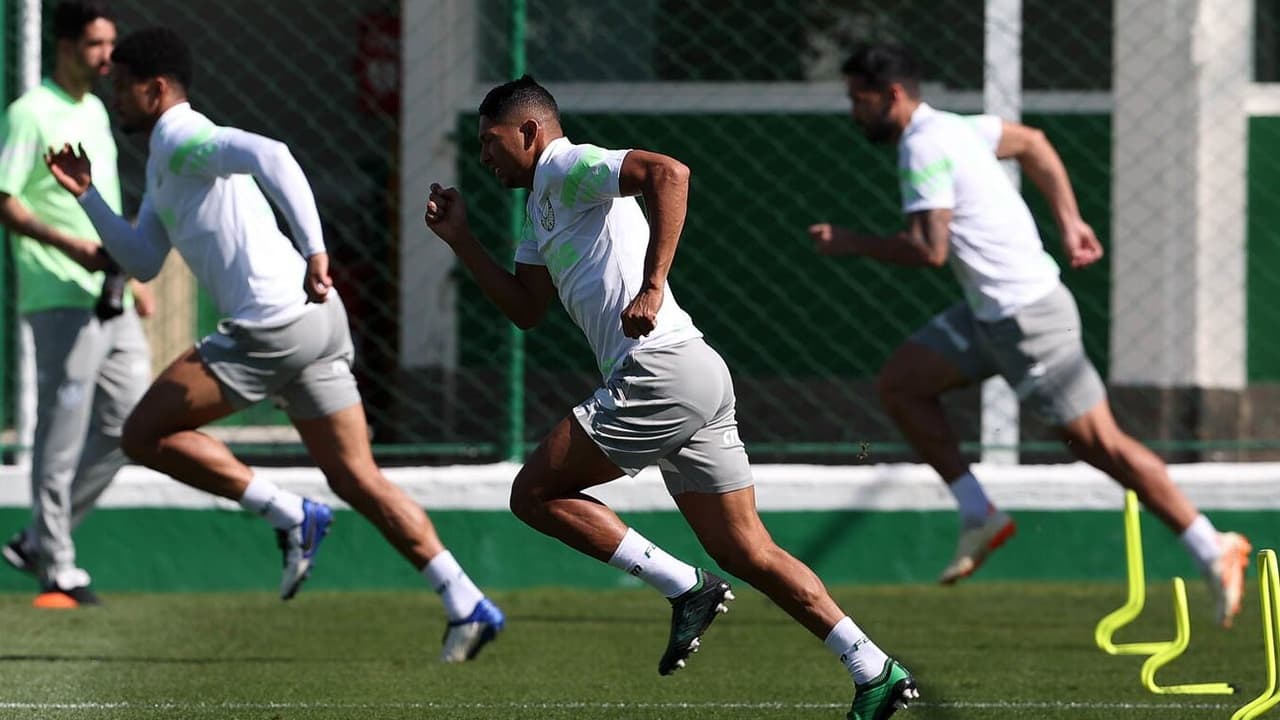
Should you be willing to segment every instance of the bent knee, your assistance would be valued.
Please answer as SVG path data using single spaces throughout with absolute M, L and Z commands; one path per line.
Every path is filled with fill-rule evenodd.
M 887 406 L 894 406 L 918 394 L 919 384 L 910 372 L 904 370 L 900 367 L 891 363 L 882 368 L 876 379 L 876 390 L 881 403 Z
M 162 438 L 131 415 L 126 421 L 122 429 L 120 439 L 120 447 L 123 453 L 133 462 L 145 465 L 159 450 Z
M 344 471 L 329 471 L 324 473 L 328 486 L 339 498 L 349 502 L 349 498 L 363 494 L 368 494 L 361 480 L 356 474 Z
M 536 514 L 540 502 L 535 493 L 527 481 L 523 480 L 523 476 L 518 475 L 512 485 L 508 503 L 510 511 L 518 518 L 526 522 Z
M 385 485 L 391 485 L 374 464 L 367 467 L 358 465 L 353 467 L 344 465 L 333 467 L 321 468 L 329 487 L 336 495 L 349 503 L 355 498 L 368 497 L 378 497 L 384 495 Z
M 767 573 L 774 563 L 775 553 L 780 550 L 773 543 L 745 545 L 730 543 L 725 543 L 706 548 L 708 553 L 717 564 L 731 574 L 746 579 L 751 579 Z

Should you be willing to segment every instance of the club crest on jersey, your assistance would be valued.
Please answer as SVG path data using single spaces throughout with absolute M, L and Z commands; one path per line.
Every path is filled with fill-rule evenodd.
M 540 221 L 541 226 L 548 232 L 554 230 L 556 218 L 554 210 L 548 194 L 543 199 L 539 206 L 541 216 Z

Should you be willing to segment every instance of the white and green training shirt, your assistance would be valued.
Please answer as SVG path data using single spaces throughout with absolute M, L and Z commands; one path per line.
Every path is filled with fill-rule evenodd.
M 915 110 L 899 144 L 899 168 L 903 212 L 909 214 L 931 209 L 952 209 L 949 262 L 977 319 L 990 322 L 1014 315 L 1017 310 L 1050 294 L 1059 284 L 1059 267 L 1045 250 L 1028 206 L 1001 166 L 995 154 L 1002 132 L 1002 119 L 991 115 L 965 117 L 938 111 L 923 102 Z
M 591 145 L 574 145 L 566 137 L 551 141 L 537 161 L 532 189 L 528 197 L 525 229 L 515 257 L 517 263 L 546 266 L 566 311 L 587 337 L 602 376 L 607 380 L 625 357 L 633 351 L 668 347 L 702 336 L 686 312 L 679 307 L 667 283 L 654 331 L 639 339 L 628 338 L 622 331 L 621 313 L 637 295 L 643 283 L 644 264 L 650 238 L 649 224 L 634 197 L 622 197 L 619 188 L 621 166 L 628 150 L 607 150 Z
M 145 191 L 135 228 L 112 211 L 93 188 L 79 199 L 110 252 L 127 272 L 140 279 L 150 279 L 160 270 L 171 247 L 176 248 L 205 290 L 211 295 L 221 315 L 246 325 L 283 326 L 307 311 L 304 287 L 305 258 L 325 251 L 321 223 L 312 190 L 300 166 L 283 143 L 232 127 L 218 126 L 184 102 L 167 109 L 151 132 Z M 264 191 L 274 200 L 293 231 L 298 248 L 280 231 Z

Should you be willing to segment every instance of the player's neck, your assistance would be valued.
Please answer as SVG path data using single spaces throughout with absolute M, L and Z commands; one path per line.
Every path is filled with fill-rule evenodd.
M 162 99 L 160 104 L 158 117 L 162 116 L 172 108 L 180 104 L 189 103 L 188 99 L 184 94 L 180 96 L 171 94 L 166 94 Z
M 52 79 L 69 97 L 78 102 L 91 90 L 91 83 L 89 79 L 76 73 L 64 64 L 60 63 L 55 68 Z
M 528 171 L 527 178 L 522 178 L 521 187 L 528 189 L 532 189 L 535 177 L 536 169 L 541 161 L 549 145 L 555 141 L 563 137 L 563 133 L 557 132 L 549 134 L 540 134 L 535 141 L 534 146 L 534 162 Z
M 923 102 L 921 99 L 916 98 L 914 99 L 907 99 L 902 105 L 901 110 L 898 111 L 894 121 L 898 128 L 898 135 L 897 140 L 900 140 L 902 135 L 910 124 L 913 116 Z
M 909 124 L 917 109 L 923 104 L 923 100 L 917 98 L 909 99 L 903 103 L 902 117 L 900 119 L 902 127 L 905 131 L 906 126 Z
M 166 93 L 162 98 L 160 104 L 157 108 L 155 114 L 151 116 L 150 126 L 145 128 L 146 137 L 150 138 L 151 134 L 159 123 L 161 119 L 169 110 L 178 105 L 189 102 L 185 95 L 179 96 Z

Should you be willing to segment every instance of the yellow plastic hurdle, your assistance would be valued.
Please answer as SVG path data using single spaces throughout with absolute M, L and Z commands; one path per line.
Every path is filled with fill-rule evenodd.
M 1280 695 L 1277 691 L 1277 670 L 1280 648 L 1280 586 L 1280 571 L 1277 567 L 1276 552 L 1271 549 L 1263 549 L 1258 555 L 1260 605 L 1263 624 L 1263 638 L 1267 675 L 1267 686 L 1259 696 L 1236 711 L 1232 716 L 1232 720 L 1254 720 L 1280 702 Z
M 1155 679 L 1156 672 L 1183 654 L 1190 644 L 1190 620 L 1184 579 L 1179 577 L 1173 580 L 1173 596 L 1175 615 L 1176 633 L 1173 640 L 1120 643 L 1113 642 L 1113 635 L 1140 615 L 1145 606 L 1145 573 L 1142 548 L 1138 499 L 1134 492 L 1126 490 L 1124 507 L 1125 541 L 1127 566 L 1128 596 L 1124 605 L 1102 618 L 1095 628 L 1095 642 L 1105 652 L 1112 655 L 1150 655 L 1141 668 L 1140 678 L 1142 683 L 1150 692 L 1158 694 L 1232 694 L 1236 691 L 1229 683 L 1215 682 L 1160 686 Z

